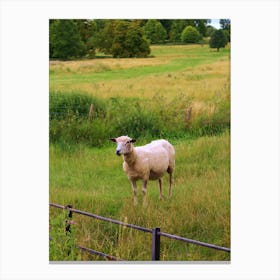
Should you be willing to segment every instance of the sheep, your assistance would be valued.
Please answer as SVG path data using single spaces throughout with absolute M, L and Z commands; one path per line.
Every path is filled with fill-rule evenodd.
M 172 189 L 173 177 L 175 166 L 175 148 L 166 140 L 162 139 L 153 141 L 147 145 L 136 147 L 132 145 L 137 141 L 127 136 L 121 136 L 117 138 L 110 138 L 111 141 L 117 143 L 116 154 L 117 156 L 123 155 L 124 162 L 123 163 L 123 169 L 127 175 L 131 183 L 134 195 L 134 205 L 138 205 L 136 180 L 142 180 L 143 206 L 147 205 L 146 197 L 148 180 L 158 180 L 160 194 L 158 199 L 163 199 L 162 186 L 162 178 L 165 172 L 169 173 L 169 199 L 172 195 Z

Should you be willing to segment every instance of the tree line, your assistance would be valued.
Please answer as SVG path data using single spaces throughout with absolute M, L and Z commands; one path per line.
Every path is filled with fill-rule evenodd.
M 93 20 L 77 19 L 72 20 L 64 19 L 51 19 L 49 22 L 49 56 L 53 59 L 71 59 L 81 57 L 86 57 L 91 58 L 95 57 L 97 51 L 115 57 L 147 57 L 150 53 L 150 44 L 177 43 L 195 43 L 204 42 L 204 37 L 211 37 L 209 42 L 210 47 L 217 48 L 224 47 L 230 40 L 230 19 L 220 19 L 221 30 L 217 30 L 210 24 L 212 20 L 204 19 L 181 19 L 171 20 L 167 19 L 161 20 L 151 19 L 147 20 L 143 19 L 139 20 L 120 20 L 98 19 Z

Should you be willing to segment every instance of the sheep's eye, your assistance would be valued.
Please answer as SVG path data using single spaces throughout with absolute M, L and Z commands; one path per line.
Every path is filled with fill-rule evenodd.
M 126 145 L 130 143 L 130 141 L 128 141 L 124 144 Z

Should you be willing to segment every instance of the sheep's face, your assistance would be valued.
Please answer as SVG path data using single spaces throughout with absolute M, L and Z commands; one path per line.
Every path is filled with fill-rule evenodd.
M 122 137 L 114 138 L 109 139 L 117 144 L 116 153 L 116 155 L 121 156 L 119 155 L 124 155 L 129 154 L 132 150 L 132 143 L 136 142 L 136 140 L 131 138 L 127 136 L 120 136 Z

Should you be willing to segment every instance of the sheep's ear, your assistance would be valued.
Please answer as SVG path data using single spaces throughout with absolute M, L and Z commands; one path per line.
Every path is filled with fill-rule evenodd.
M 131 139 L 130 141 L 131 143 L 135 143 L 136 141 L 136 139 Z
M 116 138 L 110 138 L 109 140 L 114 141 L 112 142 L 116 142 Z

